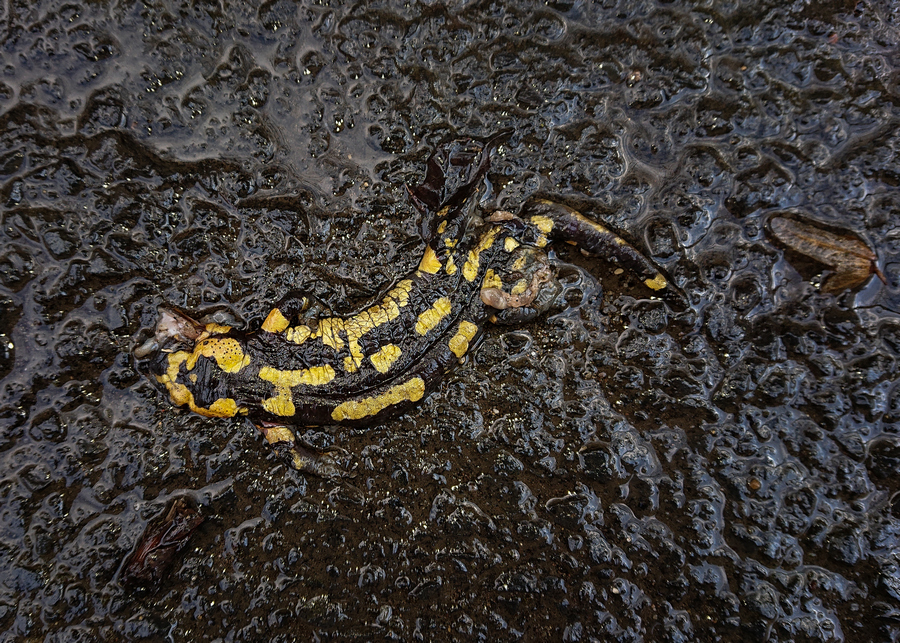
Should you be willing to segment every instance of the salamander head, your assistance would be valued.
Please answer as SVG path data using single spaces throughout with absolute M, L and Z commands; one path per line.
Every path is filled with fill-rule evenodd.
M 229 417 L 246 411 L 227 395 L 228 374 L 236 373 L 249 364 L 250 358 L 245 352 L 241 339 L 234 334 L 231 327 L 218 324 L 202 324 L 174 309 L 163 306 L 159 310 L 159 319 L 153 337 L 134 350 L 135 358 L 146 361 L 146 369 L 155 383 L 168 394 L 175 405 L 186 405 L 194 412 L 211 417 Z

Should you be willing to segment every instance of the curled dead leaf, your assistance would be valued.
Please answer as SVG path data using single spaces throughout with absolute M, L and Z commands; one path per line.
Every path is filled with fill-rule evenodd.
M 877 256 L 864 242 L 849 234 L 838 234 L 804 222 L 784 217 L 774 217 L 769 222 L 769 227 L 774 237 L 789 248 L 825 265 L 833 271 L 822 286 L 824 292 L 836 293 L 848 288 L 852 289 L 862 284 L 870 275 L 875 274 L 886 284 L 886 279 L 877 264 Z
M 126 559 L 123 566 L 121 581 L 127 586 L 153 590 L 160 586 L 165 574 L 175 561 L 176 556 L 186 545 L 190 537 L 203 522 L 204 518 L 195 503 L 183 497 L 179 497 L 168 504 L 164 514 L 149 524 L 136 547 Z

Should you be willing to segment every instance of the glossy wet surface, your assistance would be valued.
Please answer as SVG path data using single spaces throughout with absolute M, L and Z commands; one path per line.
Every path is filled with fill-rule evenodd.
M 253 9 L 241 3 L 6 3 L 0 17 L 0 641 L 283 641 L 320 639 L 650 641 L 880 641 L 900 638 L 900 382 L 900 261 L 900 13 L 892 3 L 722 3 L 382 4 L 333 8 L 274 1 Z M 552 196 L 617 229 L 661 266 L 689 298 L 687 310 L 652 299 L 637 280 L 560 246 L 555 256 L 565 287 L 554 312 L 536 324 L 490 330 L 482 344 L 415 412 L 367 430 L 313 431 L 311 441 L 345 449 L 346 481 L 307 478 L 285 468 L 248 425 L 176 412 L 133 368 L 130 350 L 151 329 L 162 301 L 254 327 L 286 290 L 307 286 L 338 312 L 353 311 L 417 265 L 424 244 L 403 184 L 418 182 L 436 143 L 463 134 L 485 137 L 508 126 L 515 132 L 494 158 L 488 206 L 514 210 L 531 194 Z M 766 223 L 779 215 L 853 233 L 875 250 L 886 278 L 838 295 L 821 293 L 822 268 L 773 240 Z M 118 584 L 119 567 L 150 523 L 176 495 L 192 498 L 206 517 L 156 593 L 140 596 Z

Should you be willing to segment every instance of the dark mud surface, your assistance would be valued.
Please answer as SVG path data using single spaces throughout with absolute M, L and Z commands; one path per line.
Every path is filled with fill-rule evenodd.
M 159 1 L 70 3 L 9 0 L 0 17 L 0 641 L 279 641 L 308 640 L 891 641 L 900 637 L 900 380 L 900 8 L 893 2 L 500 2 L 317 4 Z M 403 184 L 419 181 L 435 144 L 458 135 L 486 136 L 508 126 L 515 132 L 494 158 L 488 207 L 514 209 L 531 194 L 551 195 L 616 228 L 666 270 L 690 301 L 686 311 L 651 298 L 635 279 L 562 246 L 555 252 L 566 287 L 556 311 L 533 325 L 490 329 L 478 350 L 411 413 L 370 429 L 326 431 L 311 438 L 346 449 L 347 481 L 305 477 L 286 468 L 242 420 L 207 420 L 173 409 L 133 367 L 130 351 L 152 325 L 162 301 L 253 327 L 286 290 L 306 285 L 338 312 L 352 311 L 416 265 L 423 245 Z M 821 267 L 776 244 L 765 226 L 777 214 L 855 233 L 875 250 L 886 278 L 834 296 L 820 291 Z M 206 518 L 155 593 L 141 595 L 119 584 L 119 567 L 148 525 L 175 496 L 189 496 Z

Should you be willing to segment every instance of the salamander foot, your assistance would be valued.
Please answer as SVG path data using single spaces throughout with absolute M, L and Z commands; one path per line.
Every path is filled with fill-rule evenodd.
M 281 459 L 287 462 L 296 470 L 325 478 L 339 479 L 345 477 L 344 469 L 334 456 L 338 453 L 346 453 L 341 449 L 321 450 L 298 439 L 290 428 L 283 426 L 267 426 L 263 425 L 257 427 Z

